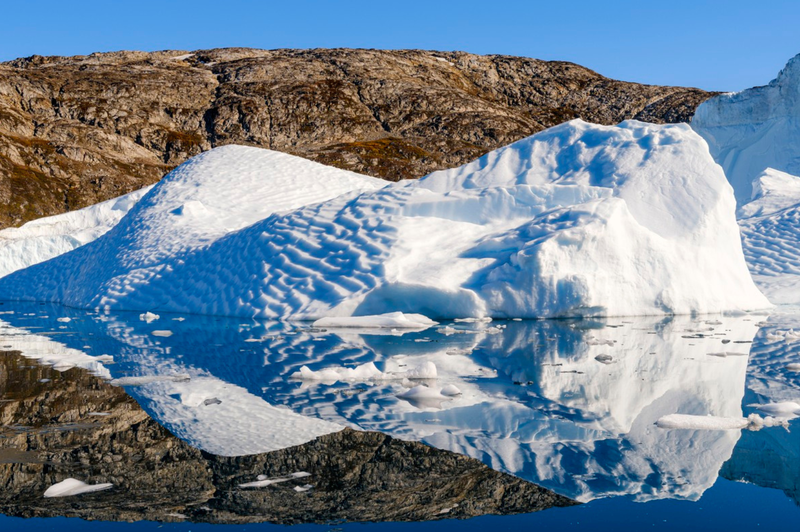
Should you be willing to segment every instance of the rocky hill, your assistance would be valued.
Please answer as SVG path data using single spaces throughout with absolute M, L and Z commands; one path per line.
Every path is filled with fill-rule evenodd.
M 462 164 L 500 146 L 575 117 L 607 125 L 631 118 L 660 123 L 688 121 L 698 105 L 713 94 L 696 89 L 644 85 L 612 80 L 572 63 L 503 56 L 480 56 L 460 52 L 353 50 L 286 50 L 220 49 L 199 51 L 120 52 L 71 57 L 33 57 L 0 63 L 0 227 L 20 224 L 31 219 L 81 208 L 153 183 L 173 167 L 204 150 L 232 142 L 288 152 L 331 165 L 393 180 L 419 177 L 431 171 Z

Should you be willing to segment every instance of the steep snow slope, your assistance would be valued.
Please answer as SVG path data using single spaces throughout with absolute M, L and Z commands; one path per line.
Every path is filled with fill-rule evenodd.
M 18 228 L 9 228 L 0 231 L 0 278 L 12 272 L 49 259 L 72 250 L 94 240 L 115 226 L 122 218 L 152 187 L 146 187 L 129 194 L 75 211 L 59 215 L 34 220 Z
M 699 107 L 691 126 L 708 141 L 711 153 L 724 170 L 735 191 L 746 259 L 757 284 L 773 303 L 800 303 L 800 184 L 800 76 L 800 54 L 790 61 L 776 79 L 765 86 L 713 98 Z
M 714 312 L 767 307 L 768 303 L 753 285 L 742 255 L 731 190 L 700 137 L 685 125 L 660 126 L 630 121 L 613 127 L 593 125 L 576 120 L 514 143 L 462 167 L 360 194 L 347 195 L 260 220 L 268 213 L 311 202 L 283 201 L 281 194 L 295 199 L 305 182 L 255 180 L 260 173 L 274 173 L 277 163 L 298 165 L 289 173 L 319 184 L 322 171 L 348 177 L 338 190 L 373 189 L 384 183 L 271 152 L 229 146 L 196 157 L 163 180 L 114 229 L 89 246 L 0 280 L 0 297 L 54 300 L 75 306 L 166 310 L 290 319 L 373 314 L 394 311 L 421 313 L 431 317 L 488 316 L 539 317 Z

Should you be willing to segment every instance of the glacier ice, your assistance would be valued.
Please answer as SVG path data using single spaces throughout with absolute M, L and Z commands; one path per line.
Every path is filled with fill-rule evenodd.
M 630 121 L 614 126 L 598 126 L 575 120 L 504 147 L 460 168 L 436 172 L 420 180 L 392 184 L 265 150 L 228 146 L 207 152 L 182 165 L 153 188 L 115 228 L 87 246 L 0 279 L 0 298 L 56 301 L 77 307 L 169 311 L 284 319 L 315 319 L 383 314 L 392 311 L 436 317 L 545 317 L 697 313 L 764 308 L 770 305 L 753 284 L 743 258 L 730 187 L 709 153 L 705 142 L 686 125 L 656 125 Z
M 734 189 L 737 200 L 744 252 L 756 284 L 774 304 L 800 304 L 800 176 L 800 69 L 800 54 L 792 59 L 773 81 L 767 85 L 713 98 L 699 106 L 691 125 L 708 143 L 711 154 L 723 168 Z

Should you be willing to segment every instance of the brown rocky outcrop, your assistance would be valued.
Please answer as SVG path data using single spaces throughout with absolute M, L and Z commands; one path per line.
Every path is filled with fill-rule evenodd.
M 393 180 L 419 177 L 433 170 L 459 165 L 498 147 L 575 117 L 607 125 L 631 118 L 657 122 L 688 122 L 698 104 L 713 95 L 697 89 L 643 85 L 612 80 L 572 63 L 503 56 L 480 56 L 460 52 L 353 50 L 285 50 L 221 49 L 193 52 L 121 52 L 72 57 L 33 57 L 0 63 L 0 227 L 18 225 L 31 219 L 81 208 L 152 183 L 186 159 L 212 147 L 234 142 L 288 152 L 335 166 Z

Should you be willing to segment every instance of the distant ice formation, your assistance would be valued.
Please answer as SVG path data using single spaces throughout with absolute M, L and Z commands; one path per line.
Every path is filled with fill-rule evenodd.
M 713 98 L 698 107 L 691 126 L 708 142 L 711 154 L 722 167 L 734 189 L 737 201 L 745 255 L 757 285 L 774 304 L 800 304 L 800 72 L 800 54 L 789 61 L 778 77 L 767 85 Z
M 630 121 L 611 128 L 575 120 L 504 147 L 458 169 L 436 172 L 420 180 L 392 184 L 266 150 L 228 146 L 197 156 L 160 181 L 115 228 L 88 245 L 0 280 L 0 298 L 56 301 L 77 307 L 170 311 L 283 319 L 313 319 L 371 315 L 396 311 L 434 318 L 608 316 L 715 312 L 764 308 L 770 305 L 753 284 L 743 257 L 731 190 L 700 137 L 685 125 L 656 125 Z

